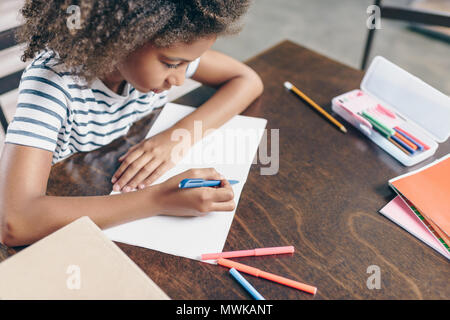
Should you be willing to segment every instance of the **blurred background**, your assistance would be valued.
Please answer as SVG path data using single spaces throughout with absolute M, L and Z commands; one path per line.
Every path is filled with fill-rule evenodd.
M 368 17 L 367 8 L 375 2 L 371 0 L 255 0 L 248 14 L 244 19 L 244 28 L 238 36 L 220 38 L 212 48 L 223 52 L 239 60 L 244 61 L 286 39 L 290 40 L 356 69 L 360 69 L 368 32 L 367 23 Z M 381 55 L 448 95 L 450 94 L 450 27 L 431 28 L 413 27 L 410 22 L 381 19 L 381 29 L 376 31 L 368 60 L 368 65 L 374 56 Z M 18 12 L 24 0 L 0 0 L 0 104 L 7 122 L 12 120 L 14 113 L 18 81 L 21 71 L 27 65 L 19 60 L 21 53 L 21 45 L 6 46 L 2 45 L 8 42 L 8 31 L 20 25 Z M 433 12 L 450 13 L 450 0 L 384 0 L 382 5 L 392 5 L 429 10 Z M 174 99 L 198 86 L 194 81 L 187 81 L 183 87 L 177 88 L 170 95 Z M 0 153 L 3 145 L 4 133 L 0 127 Z
M 237 36 L 219 39 L 214 48 L 243 61 L 270 47 L 284 39 L 289 39 L 303 46 L 343 63 L 358 69 L 360 66 L 368 31 L 366 24 L 369 14 L 366 13 L 367 8 L 375 2 L 372 0 L 254 0 L 253 6 L 244 20 L 245 25 L 243 31 Z M 376 31 L 369 60 L 377 55 L 382 55 L 446 94 L 450 95 L 450 28 L 443 28 L 441 32 L 419 32 L 410 28 L 410 24 L 406 22 L 382 19 L 381 24 L 382 29 Z M 423 1 L 399 0 L 384 0 L 383 5 L 390 5 L 420 7 L 435 10 L 450 12 L 450 0 L 427 0 Z

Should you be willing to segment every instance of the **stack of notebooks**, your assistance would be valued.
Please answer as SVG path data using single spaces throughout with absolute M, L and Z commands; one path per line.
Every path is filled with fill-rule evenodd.
M 420 169 L 395 178 L 390 180 L 389 184 L 397 194 L 398 196 L 379 211 L 381 213 L 394 222 L 446 257 L 450 261 L 450 154 Z

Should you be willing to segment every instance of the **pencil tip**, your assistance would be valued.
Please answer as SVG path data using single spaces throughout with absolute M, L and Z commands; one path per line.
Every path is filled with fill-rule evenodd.
M 347 133 L 347 132 L 346 128 L 342 126 L 341 128 L 340 126 L 341 131 L 345 133 Z

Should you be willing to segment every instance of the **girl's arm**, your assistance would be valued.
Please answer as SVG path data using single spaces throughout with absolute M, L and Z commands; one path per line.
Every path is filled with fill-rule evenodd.
M 200 188 L 179 190 L 177 185 L 183 178 L 188 177 L 210 179 L 221 179 L 220 175 L 213 169 L 207 169 L 191 170 L 172 178 L 161 184 L 138 191 L 125 194 L 84 197 L 59 197 L 46 195 L 47 183 L 51 168 L 52 152 L 31 147 L 9 144 L 5 144 L 2 156 L 0 160 L 0 241 L 9 246 L 16 246 L 28 244 L 36 241 L 80 217 L 88 216 L 102 229 L 126 222 L 159 214 L 184 215 L 202 215 L 211 211 L 229 211 L 234 210 L 233 192 L 230 186 L 223 182 L 223 188 Z
M 230 57 L 218 52 L 209 50 L 202 56 L 197 70 L 192 78 L 208 86 L 219 87 L 218 91 L 207 101 L 196 110 L 169 129 L 132 147 L 127 153 L 120 157 L 121 165 L 114 175 L 113 183 L 117 190 L 130 190 L 150 185 L 175 164 L 171 156 L 172 148 L 178 143 L 171 140 L 172 134 L 176 129 L 184 129 L 189 131 L 191 146 L 194 142 L 194 121 L 201 121 L 203 134 L 210 129 L 217 129 L 234 116 L 245 110 L 263 91 L 263 85 L 259 76 L 248 66 Z
M 204 131 L 213 128 L 218 128 L 234 116 L 245 110 L 263 91 L 263 84 L 260 78 L 254 70 L 242 63 L 228 56 L 218 52 L 210 50 L 205 53 L 202 57 L 198 68 L 192 79 L 209 86 L 221 88 L 207 101 L 191 114 L 186 117 L 173 127 L 189 129 L 193 135 L 193 124 L 195 120 L 200 120 Z

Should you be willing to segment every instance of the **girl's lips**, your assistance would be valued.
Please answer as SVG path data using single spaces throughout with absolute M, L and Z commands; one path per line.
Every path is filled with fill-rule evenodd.
M 171 88 L 165 89 L 166 88 L 162 89 L 154 89 L 150 90 L 157 94 L 161 93 L 170 89 Z

